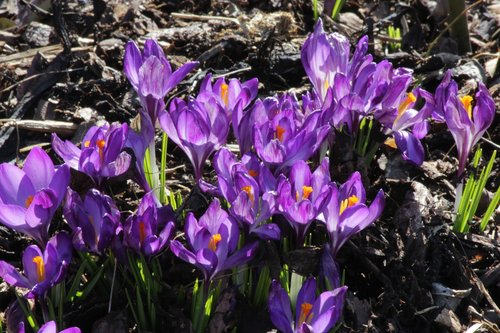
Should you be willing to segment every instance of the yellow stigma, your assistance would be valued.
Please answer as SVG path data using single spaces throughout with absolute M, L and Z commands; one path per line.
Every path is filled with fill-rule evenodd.
M 309 198 L 310 194 L 313 192 L 313 188 L 310 186 L 304 186 L 306 185 L 302 186 L 302 195 L 301 200 L 305 200 Z M 296 201 L 299 201 L 299 193 L 300 192 L 296 191 Z
M 140 221 L 139 224 L 139 235 L 140 243 L 142 244 L 146 236 L 145 230 L 145 226 L 143 221 Z
M 221 86 L 221 97 L 225 105 L 228 106 L 228 84 L 224 83 Z
M 467 95 L 460 98 L 461 101 L 464 106 L 469 117 L 469 119 L 472 119 L 472 105 L 473 97 L 469 95 Z
M 398 110 L 398 114 L 394 122 L 395 122 L 400 119 L 403 114 L 405 113 L 408 108 L 410 104 L 414 103 L 416 100 L 416 96 L 412 93 L 411 92 L 407 94 L 407 96 L 403 102 L 399 105 Z
M 45 279 L 45 270 L 43 258 L 41 256 L 37 256 L 32 259 L 32 262 L 36 264 L 37 281 L 40 282 L 44 281 Z
M 354 206 L 357 202 L 358 204 L 359 198 L 355 195 L 353 195 L 347 199 L 342 200 L 340 207 L 339 214 L 340 215 L 348 208 Z
M 324 85 L 325 95 L 328 90 L 330 86 L 329 81 L 327 80 L 325 80 Z
M 103 150 L 105 146 L 105 141 L 103 140 L 98 140 L 96 143 L 96 144 L 98 148 L 99 155 L 101 160 L 103 160 Z
M 386 139 L 384 143 L 385 145 L 394 149 L 397 149 L 397 145 L 394 138 L 390 138 Z
M 88 140 L 84 142 L 84 147 L 87 148 L 90 146 L 90 141 Z
M 276 129 L 276 135 L 277 139 L 281 142 L 283 141 L 283 137 L 286 130 L 282 127 L 278 125 Z
M 249 185 L 247 186 L 242 187 L 242 190 L 246 192 L 249 198 L 253 205 L 255 198 L 252 192 L 252 187 Z
M 219 234 L 212 235 L 209 242 L 208 247 L 210 249 L 215 252 L 217 248 L 217 244 L 220 242 L 222 238 L 220 234 L 218 233 Z
M 25 207 L 28 208 L 31 204 L 34 198 L 33 195 L 29 195 L 25 201 Z
M 301 306 L 299 318 L 297 327 L 299 325 L 300 325 L 305 322 L 305 323 L 309 324 L 310 323 L 312 318 L 313 318 L 312 307 L 313 307 L 311 303 L 302 303 Z

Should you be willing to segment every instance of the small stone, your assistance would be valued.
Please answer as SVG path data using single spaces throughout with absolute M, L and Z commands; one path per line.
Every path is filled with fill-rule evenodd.
M 47 25 L 39 22 L 33 21 L 27 26 L 25 31 L 22 37 L 26 42 L 32 46 L 36 47 L 40 47 L 49 45 L 50 41 L 50 37 L 53 31 L 53 27 Z
M 436 317 L 435 322 L 445 327 L 451 332 L 455 332 L 457 333 L 462 332 L 462 327 L 460 322 L 458 318 L 455 313 L 451 310 L 444 308 L 439 315 Z

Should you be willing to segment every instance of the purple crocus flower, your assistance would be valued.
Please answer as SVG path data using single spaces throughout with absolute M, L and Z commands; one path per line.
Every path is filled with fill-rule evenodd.
M 224 110 L 213 98 L 208 103 L 201 103 L 194 99 L 190 99 L 187 103 L 180 99 L 176 98 L 170 104 L 170 112 L 162 112 L 159 117 L 160 124 L 171 140 L 175 142 L 186 154 L 192 163 L 197 181 L 201 178 L 203 166 L 208 157 L 225 143 L 229 129 L 229 123 Z
M 428 118 L 430 118 L 435 107 L 433 95 L 422 89 L 418 88 L 413 92 L 408 93 L 400 103 L 397 109 L 390 110 L 384 113 L 380 112 L 375 116 L 379 116 L 379 120 L 386 128 L 386 132 L 393 135 L 393 138 L 387 139 L 385 144 L 393 148 L 398 148 L 402 153 L 403 158 L 412 162 L 418 165 L 422 164 L 424 159 L 424 149 L 420 141 L 428 133 Z M 419 111 L 413 108 L 419 97 L 423 98 L 425 102 L 424 106 Z
M 160 111 L 164 110 L 165 106 L 163 99 L 178 83 L 184 79 L 186 75 L 198 65 L 198 62 L 189 62 L 180 67 L 177 71 L 173 72 L 169 63 L 160 45 L 154 39 L 147 39 L 142 54 L 135 42 L 129 41 L 126 46 L 124 61 L 124 72 L 134 89 L 138 94 L 146 114 L 149 115 L 153 128 Z
M 247 155 L 245 159 L 248 165 L 238 161 L 235 155 L 225 148 L 223 148 L 214 155 L 214 167 L 217 173 L 219 192 L 231 205 L 230 212 L 238 221 L 242 223 L 246 231 L 253 233 L 264 239 L 280 239 L 280 230 L 278 226 L 272 223 L 268 224 L 264 223 L 275 213 L 275 195 L 259 185 L 259 178 L 268 183 L 274 182 L 275 187 L 276 181 L 268 169 L 263 163 L 256 163 L 255 159 Z
M 237 109 L 237 112 L 242 113 L 255 98 L 257 96 L 258 88 L 258 79 L 254 78 L 242 83 L 236 79 L 231 79 L 227 84 L 224 78 L 219 78 L 212 87 L 211 81 L 212 77 L 211 73 L 207 75 L 201 84 L 199 94 L 196 99 L 200 102 L 209 102 L 212 97 L 223 107 L 229 120 L 231 120 L 233 112 Z
M 64 206 L 63 211 L 64 216 L 73 231 L 73 244 L 77 250 L 86 251 L 102 254 L 110 245 L 116 230 L 119 226 L 120 222 L 120 212 L 111 198 L 95 189 L 90 189 L 85 196 L 84 200 L 82 201 L 79 194 L 70 189 L 68 189 Z
M 157 254 L 167 246 L 173 236 L 175 215 L 171 205 L 160 207 L 153 193 L 150 192 L 142 198 L 136 213 L 128 218 L 124 225 L 124 239 L 125 245 L 131 248 L 138 253 L 143 253 L 147 258 Z
M 451 71 L 447 71 L 441 83 L 436 91 L 437 113 L 446 120 L 447 125 L 455 140 L 457 148 L 459 161 L 458 174 L 459 176 L 463 173 L 468 156 L 472 148 L 480 139 L 493 121 L 495 114 L 495 104 L 486 87 L 482 83 L 478 83 L 479 89 L 474 98 L 468 95 L 462 97 L 458 97 L 458 88 L 456 82 L 451 79 Z M 475 100 L 475 107 L 472 107 Z
M 381 189 L 369 207 L 365 205 L 366 199 L 365 190 L 361 180 L 361 175 L 355 171 L 347 181 L 338 188 L 335 183 L 331 183 L 328 187 L 326 196 L 319 213 L 318 220 L 324 222 L 330 237 L 330 244 L 333 258 L 341 247 L 350 237 L 364 229 L 371 224 L 381 215 L 384 205 L 384 194 Z
M 77 327 L 72 327 L 59 331 L 57 329 L 57 325 L 55 321 L 50 321 L 46 323 L 38 330 L 38 333 L 81 333 L 81 330 Z M 19 329 L 18 333 L 25 333 L 24 324 L 25 323 L 21 323 Z
M 203 272 L 206 282 L 213 280 L 216 275 L 223 271 L 246 263 L 253 258 L 257 248 L 258 242 L 253 242 L 245 246 L 238 250 L 239 231 L 237 222 L 231 217 L 220 207 L 220 203 L 218 199 L 214 199 L 205 213 L 198 221 L 191 212 L 187 215 L 185 227 L 185 232 L 188 248 L 178 241 L 174 239 L 170 245 L 171 251 L 179 258 L 197 267 Z
M 107 123 L 102 126 L 94 126 L 90 128 L 84 137 L 80 149 L 71 142 L 67 140 L 63 142 L 56 134 L 52 134 L 52 147 L 57 154 L 64 160 L 67 165 L 76 170 L 83 172 L 92 178 L 96 184 L 100 185 L 103 179 L 118 176 L 126 172 L 130 166 L 131 160 L 131 156 L 127 153 L 122 151 L 126 143 L 129 129 L 127 124 L 120 124 L 116 123 L 109 125 Z
M 276 166 L 277 170 L 282 170 L 288 167 L 298 160 L 307 160 L 321 145 L 328 134 L 330 129 L 330 125 L 323 125 L 322 120 L 323 120 L 321 111 L 314 112 L 304 117 L 301 109 L 290 98 L 280 97 L 285 101 L 280 101 L 276 104 L 269 103 L 264 105 L 267 115 L 267 119 L 261 120 L 253 126 L 253 141 L 255 150 L 258 156 L 267 164 Z
M 295 162 L 290 170 L 290 174 L 288 179 L 283 175 L 280 176 L 277 187 L 277 195 L 278 211 L 284 216 L 294 229 L 297 236 L 297 244 L 302 245 L 308 228 L 313 220 L 316 219 L 330 181 L 328 158 L 325 158 L 317 169 L 312 173 L 306 162 L 301 160 Z
M 52 217 L 62 201 L 70 180 L 70 170 L 66 165 L 55 167 L 48 155 L 40 147 L 35 147 L 28 155 L 24 163 L 23 170 L 12 164 L 4 163 L 0 164 L 0 222 L 11 229 L 25 234 L 33 238 L 41 245 L 45 244 L 48 238 L 48 231 Z
M 295 320 L 293 319 L 291 305 L 289 297 L 286 292 L 277 281 L 273 280 L 270 290 L 268 303 L 271 320 L 277 329 L 284 333 L 326 333 L 334 326 L 339 319 L 342 313 L 344 300 L 347 287 L 342 287 L 329 291 L 324 292 L 316 297 L 316 283 L 314 278 L 309 278 L 304 283 L 298 294 L 295 312 Z
M 24 276 L 20 273 L 11 265 L 4 261 L 0 261 L 0 277 L 9 284 L 17 287 L 29 289 L 26 298 L 43 297 L 46 291 L 64 279 L 68 265 L 71 262 L 73 249 L 70 238 L 66 233 L 60 232 L 49 240 L 44 251 L 35 245 L 28 246 L 24 252 L 22 259 L 24 271 Z

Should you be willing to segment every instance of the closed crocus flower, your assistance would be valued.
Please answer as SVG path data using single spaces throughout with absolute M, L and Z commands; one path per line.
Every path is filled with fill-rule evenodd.
M 67 268 L 71 261 L 73 249 L 70 238 L 66 233 L 60 232 L 49 240 L 43 252 L 37 245 L 32 245 L 27 247 L 23 254 L 22 261 L 23 263 L 24 275 L 20 273 L 11 265 L 4 261 L 0 261 L 0 277 L 9 284 L 17 287 L 29 289 L 26 298 L 43 297 L 46 291 L 64 279 Z
M 319 211 L 318 219 L 326 224 L 330 239 L 330 246 L 332 253 L 334 258 L 341 247 L 350 237 L 364 229 L 370 225 L 381 215 L 384 205 L 384 194 L 381 189 L 369 207 L 366 204 L 366 196 L 364 187 L 361 180 L 361 175 L 355 171 L 347 181 L 338 188 L 335 183 L 330 183 L 328 187 L 326 196 Z
M 127 171 L 131 162 L 131 156 L 127 153 L 122 151 L 126 144 L 129 129 L 127 124 L 120 124 L 116 123 L 109 125 L 107 123 L 102 126 L 94 126 L 89 129 L 84 138 L 80 149 L 69 141 L 63 141 L 55 134 L 52 135 L 52 147 L 57 154 L 64 160 L 67 165 L 76 170 L 83 172 L 93 179 L 96 184 L 100 185 L 103 179 L 119 176 Z
M 297 296 L 295 312 L 295 318 L 293 318 L 290 300 L 288 295 L 278 282 L 274 280 L 271 285 L 268 304 L 271 320 L 277 329 L 284 333 L 327 333 L 334 326 L 341 316 L 347 287 L 342 287 L 329 291 L 324 292 L 316 297 L 316 283 L 314 278 L 309 278 L 304 283 Z
M 224 211 L 220 206 L 219 200 L 214 199 L 205 213 L 198 221 L 191 212 L 186 216 L 185 234 L 188 247 L 176 240 L 171 241 L 170 250 L 179 258 L 199 268 L 203 273 L 205 278 L 205 282 L 212 280 L 218 273 L 231 268 L 245 264 L 253 258 L 257 248 L 257 242 L 250 243 L 238 250 L 239 231 L 237 222 Z
M 102 254 L 110 245 L 116 230 L 119 226 L 120 222 L 120 212 L 111 198 L 95 189 L 90 189 L 86 194 L 82 202 L 79 194 L 70 189 L 68 189 L 64 206 L 63 211 L 64 216 L 73 231 L 73 244 L 77 250 L 84 250 L 96 253 Z
M 169 62 L 160 46 L 154 39 L 148 39 L 145 43 L 142 53 L 135 42 L 129 41 L 126 46 L 124 61 L 124 72 L 132 86 L 138 94 L 145 112 L 149 117 L 152 124 L 154 127 L 159 112 L 163 110 L 165 106 L 163 101 L 164 97 L 198 65 L 198 62 L 188 62 L 173 73 Z
M 46 153 L 40 147 L 35 147 L 28 155 L 21 170 L 15 165 L 4 163 L 0 164 L 0 222 L 11 229 L 25 234 L 31 237 L 41 245 L 45 244 L 48 238 L 48 231 L 52 217 L 62 200 L 70 180 L 69 168 L 65 165 L 56 167 Z
M 455 81 L 451 79 L 451 71 L 447 71 L 435 94 L 438 118 L 444 118 L 449 129 L 455 140 L 457 148 L 459 162 L 458 173 L 459 177 L 464 171 L 468 156 L 473 147 L 479 140 L 492 123 L 495 115 L 495 104 L 485 85 L 479 82 L 479 89 L 474 98 L 468 95 L 459 97 L 457 85 Z
M 223 108 L 212 98 L 208 103 L 201 103 L 191 98 L 187 103 L 180 99 L 175 99 L 170 103 L 169 112 L 164 112 L 160 114 L 160 124 L 171 140 L 175 142 L 186 154 L 190 160 L 193 166 L 196 180 L 198 181 L 201 177 L 203 167 L 207 159 L 214 151 L 219 149 L 226 141 L 229 128 L 229 123 Z
M 280 176 L 277 187 L 277 198 L 278 210 L 287 220 L 293 228 L 297 237 L 297 244 L 302 245 L 307 230 L 311 223 L 317 216 L 322 203 L 326 194 L 327 186 L 330 181 L 328 158 L 325 158 L 317 169 L 312 173 L 306 162 L 301 160 L 294 163 L 290 171 L 290 177 Z
M 151 192 L 143 196 L 136 213 L 128 218 L 124 225 L 124 239 L 125 245 L 131 248 L 138 253 L 141 253 L 147 257 L 150 257 L 157 254 L 167 247 L 170 241 L 173 236 L 175 216 L 171 206 L 160 206 L 156 200 L 153 193 Z

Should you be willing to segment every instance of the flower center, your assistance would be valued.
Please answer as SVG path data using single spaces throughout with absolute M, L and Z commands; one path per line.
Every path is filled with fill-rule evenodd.
M 398 110 L 398 114 L 394 122 L 395 123 L 398 121 L 407 110 L 410 105 L 416 101 L 416 97 L 412 92 L 408 93 L 404 101 L 399 105 Z
M 281 142 L 283 142 L 283 137 L 286 130 L 282 127 L 278 125 L 276 128 L 276 138 Z
M 302 303 L 301 306 L 299 318 L 297 327 L 299 325 L 300 325 L 305 322 L 305 323 L 309 324 L 313 316 L 312 310 L 312 306 L 313 307 L 311 303 Z
M 98 140 L 96 143 L 97 148 L 98 146 L 98 150 L 101 161 L 103 160 L 103 150 L 105 146 L 105 141 L 103 140 Z
M 306 185 L 302 186 L 302 196 L 301 200 L 307 200 L 312 192 L 313 192 L 313 188 L 310 186 L 304 186 Z M 299 201 L 299 193 L 300 192 L 296 191 L 296 201 Z
M 342 200 L 340 207 L 339 215 L 340 215 L 348 208 L 354 206 L 357 202 L 358 204 L 359 198 L 355 195 L 353 195 L 347 199 Z
M 25 201 L 25 207 L 28 208 L 31 204 L 34 198 L 34 196 L 33 195 L 29 195 Z
M 211 236 L 210 239 L 208 246 L 209 249 L 215 252 L 217 248 L 217 244 L 221 241 L 222 238 L 220 234 L 218 233 L 216 234 Z
M 41 256 L 37 256 L 32 259 L 32 262 L 36 264 L 37 281 L 40 282 L 44 281 L 45 279 L 45 272 L 44 261 L 42 257 Z
M 228 84 L 224 83 L 221 86 L 221 97 L 223 101 L 227 108 L 228 104 Z
M 469 95 L 467 95 L 460 98 L 460 99 L 465 108 L 468 115 L 470 120 L 472 120 L 472 105 L 473 97 Z
M 252 187 L 249 185 L 245 186 L 244 187 L 243 185 L 242 190 L 246 192 L 249 198 L 253 205 L 255 199 L 254 194 L 252 192 Z
M 256 177 L 258 176 L 258 172 L 252 169 L 251 168 L 248 172 L 251 177 Z
M 139 224 L 139 235 L 140 243 L 142 244 L 146 237 L 145 226 L 144 222 L 142 221 L 140 221 Z

